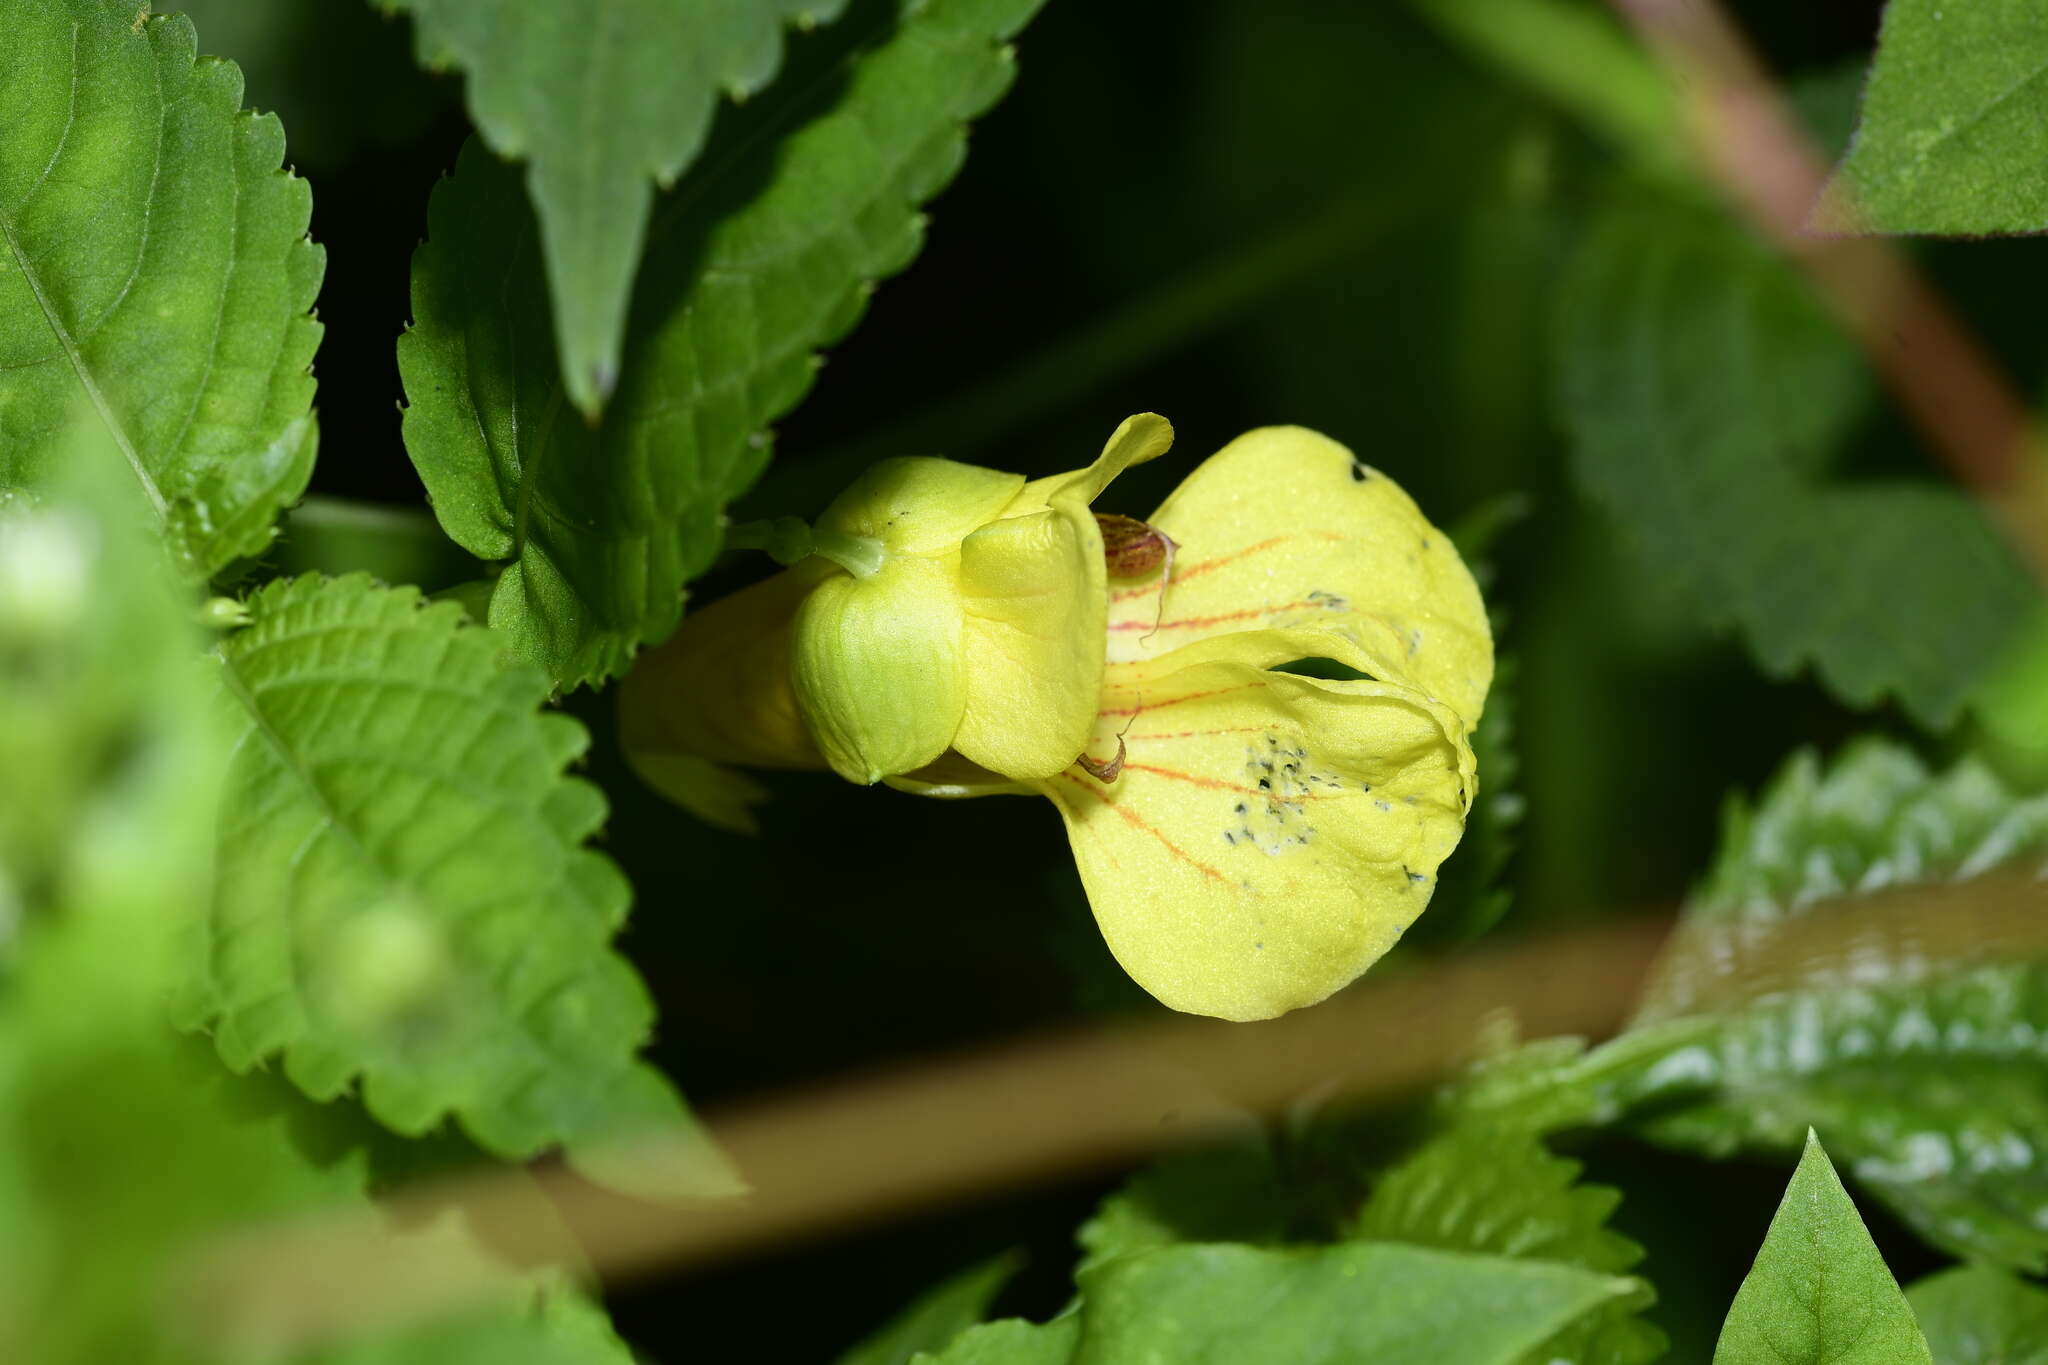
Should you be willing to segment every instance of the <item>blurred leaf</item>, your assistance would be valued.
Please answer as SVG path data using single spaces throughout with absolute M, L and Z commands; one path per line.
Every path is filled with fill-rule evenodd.
M 433 200 L 429 241 L 414 261 L 415 326 L 399 343 L 407 392 L 406 441 L 448 534 L 481 559 L 509 561 L 497 581 L 490 621 L 566 689 L 618 673 L 641 642 L 663 637 L 678 620 L 681 587 L 716 554 L 722 506 L 752 483 L 769 458 L 766 425 L 802 398 L 819 362 L 814 352 L 852 327 L 877 279 L 905 267 L 920 247 L 924 219 L 916 207 L 949 181 L 965 154 L 963 122 L 990 107 L 1010 83 L 1013 63 L 1003 41 L 1030 17 L 1039 0 L 932 0 L 928 5 L 875 0 L 793 51 L 790 75 L 727 122 L 696 170 L 660 205 L 637 286 L 621 379 L 601 427 L 587 426 L 566 412 L 551 343 L 533 220 L 512 173 L 473 145 Z
M 25 912 L 70 904 L 144 903 L 156 919 L 167 919 L 206 876 L 206 820 L 217 772 L 190 596 L 181 590 L 162 547 L 145 529 L 148 511 L 120 453 L 96 421 L 75 424 L 52 444 L 57 456 L 34 487 L 0 483 L 0 965 Z
M 1793 1150 L 1812 1125 L 1848 1163 L 1853 1176 L 1931 1243 L 1955 1253 L 2031 1270 L 2048 1266 L 2048 1063 L 2048 965 L 1998 960 L 1943 969 L 1920 944 L 1877 929 L 1858 937 L 1840 969 L 1786 979 L 1755 979 L 1751 960 L 1776 927 L 1838 897 L 2001 872 L 2036 876 L 2048 858 L 2048 795 L 2018 796 L 1974 759 L 1933 774 L 1911 752 L 1886 742 L 1866 740 L 1825 770 L 1810 753 L 1796 756 L 1754 809 L 1731 804 L 1717 865 L 1685 914 L 1651 983 L 1635 1027 L 1591 1053 L 1554 1041 L 1480 1073 L 1447 1108 L 1453 1120 L 1512 1113 L 1540 1126 L 1625 1122 L 1658 1142 L 1722 1157 L 1740 1149 Z M 1743 987 L 1742 1004 L 1724 1003 L 1729 983 Z
M 263 563 L 267 575 L 286 577 L 316 572 L 336 576 L 363 571 L 388 584 L 416 586 L 431 594 L 450 587 L 475 570 L 476 562 L 447 540 L 427 509 L 365 502 L 315 495 L 285 513 L 275 544 Z
M 183 565 L 202 578 L 268 544 L 277 514 L 304 489 L 315 457 L 311 361 L 321 330 L 309 314 L 324 268 L 324 253 L 305 238 L 312 203 L 307 185 L 279 169 L 285 142 L 277 119 L 241 113 L 241 76 L 232 62 L 195 58 L 195 33 L 182 16 L 143 20 L 148 7 L 126 0 L 0 0 L 0 30 L 9 34 L 0 74 L 0 481 L 21 484 L 58 458 L 76 406 L 87 404 L 125 457 Z
M 1080 1332 L 1080 1318 L 1068 1315 L 1043 1325 L 1010 1319 L 973 1327 L 954 1340 L 950 1347 L 937 1354 L 921 1353 L 913 1358 L 913 1365 L 1067 1365 L 1074 1360 Z
M 1596 217 L 1560 287 L 1556 333 L 1559 402 L 1581 484 L 1629 536 L 1644 561 L 1682 585 L 1704 618 L 1738 627 L 1767 672 L 1782 678 L 1808 662 L 1842 700 L 1868 707 L 1890 693 L 1926 725 L 1946 726 L 2017 635 L 2035 598 L 2022 570 L 1966 497 L 1938 484 L 1827 483 L 1821 471 L 1861 411 L 1867 386 L 1856 354 L 1787 267 L 1721 221 L 1674 204 L 1616 199 Z
M 918 1298 L 882 1328 L 839 1358 L 839 1365 L 905 1365 L 921 1353 L 942 1351 L 965 1331 L 981 1321 L 993 1299 L 1018 1270 L 1021 1258 L 1012 1253 L 996 1257 L 955 1275 Z
M 701 150 L 720 93 L 741 101 L 767 87 L 782 62 L 784 25 L 810 26 L 836 18 L 847 0 L 717 0 L 680 7 L 667 0 L 587 0 L 539 6 L 512 0 L 379 0 L 414 15 L 420 60 L 432 66 L 458 65 L 468 76 L 468 107 L 486 142 L 503 157 L 530 162 L 526 180 L 537 214 L 562 376 L 571 403 L 595 420 L 621 372 L 621 348 L 655 185 L 672 186 Z
M 2048 31 L 2033 0 L 1978 0 L 1964 5 L 1938 0 L 1891 0 L 1887 7 L 1854 141 L 1816 215 L 1822 227 L 1890 233 L 1971 234 L 2038 231 L 2048 227 L 2048 188 L 2036 172 L 2048 151 Z
M 1609 10 L 1585 0 L 1408 0 L 1412 7 L 1477 59 L 1575 116 L 1643 168 L 1675 181 L 1684 170 L 1688 143 L 1670 83 Z
M 545 1285 L 521 1301 L 318 1353 L 301 1365 L 635 1365 L 637 1357 L 617 1335 L 603 1308 L 583 1295 L 556 1285 Z
M 1756 1259 L 1731 1308 L 1713 1357 L 1718 1365 L 1910 1365 L 1931 1358 L 1908 1305 L 1816 1137 L 1809 1133 L 1806 1148 Z
M 1352 1240 L 1403 1244 L 1553 1263 L 1620 1276 L 1642 1260 L 1642 1248 L 1605 1225 L 1622 1197 L 1611 1187 L 1577 1183 L 1581 1164 L 1549 1153 L 1534 1132 L 1523 1126 L 1458 1128 L 1433 1139 L 1383 1176 L 1346 1232 Z M 1655 1290 L 1644 1280 L 1634 1280 L 1632 1290 L 1581 1317 L 1524 1356 L 1524 1365 L 1637 1365 L 1660 1358 L 1668 1345 L 1663 1333 L 1636 1315 L 1656 1302 Z
M 435 119 L 459 105 L 457 82 L 439 79 L 413 65 L 410 34 L 392 15 L 358 3 L 301 4 L 231 0 L 177 0 L 176 8 L 196 25 L 203 51 L 233 59 L 245 75 L 248 106 L 275 113 L 291 131 L 291 157 L 297 168 L 311 168 L 317 181 L 324 171 L 346 171 L 350 158 L 360 153 L 380 154 L 425 134 Z
M 635 1057 L 653 1020 L 645 986 L 610 945 L 627 911 L 631 891 L 609 859 L 583 845 L 604 820 L 605 800 L 591 784 L 562 775 L 588 741 L 579 723 L 539 710 L 548 682 L 532 667 L 506 664 L 499 636 L 467 625 L 458 605 L 422 606 L 416 590 L 382 590 L 365 577 L 272 583 L 248 602 L 254 622 L 222 643 L 221 702 L 236 739 L 219 815 L 218 878 L 203 954 L 203 974 L 183 1006 L 189 1022 L 209 1024 L 222 1059 L 242 1072 L 282 1052 L 285 1074 L 312 1098 L 333 1099 L 359 1081 L 368 1111 L 394 1131 L 417 1136 L 454 1112 L 475 1141 L 498 1155 L 523 1159 L 558 1143 L 589 1170 L 605 1141 L 689 1121 L 667 1080 Z M 727 1178 L 707 1146 L 702 1169 L 601 1172 L 611 1179 L 703 1192 Z
M 1577 1318 L 1633 1288 L 1633 1282 L 1561 1266 L 1384 1244 L 1363 1244 L 1311 1249 L 1265 1250 L 1233 1245 L 1188 1245 L 1110 1260 L 1081 1276 L 1082 1328 L 1075 1365 L 1144 1360 L 1174 1361 L 1176 1365 L 1312 1365 L 1371 1360 L 1376 1365 L 1509 1364 Z
M 347 1108 L 316 1110 L 267 1077 L 229 1078 L 195 1041 L 176 1038 L 160 1012 L 185 930 L 203 907 L 209 873 L 207 834 L 219 780 L 218 743 L 190 611 L 141 517 L 141 492 L 98 422 L 75 427 L 38 488 L 0 490 L 0 937 L 13 970 L 0 975 L 0 1358 L 58 1365 L 193 1359 L 160 1320 L 167 1284 L 197 1239 L 239 1220 L 363 1197 L 369 1156 Z M 437 1362 L 447 1357 L 428 1343 L 394 1347 L 378 1360 Z M 566 1364 L 625 1365 L 622 1349 L 554 1357 Z M 436 1259 L 473 1254 L 467 1234 L 435 1244 Z M 502 1329 L 546 1308 L 486 1312 Z M 533 1281 L 510 1275 L 507 1290 L 532 1299 Z
M 1273 1245 L 1287 1240 L 1292 1200 L 1269 1150 L 1262 1144 L 1233 1143 L 1166 1154 L 1107 1199 L 1077 1234 L 1083 1253 L 1077 1275 L 1122 1256 L 1188 1242 L 1235 1242 Z
M 1980 1265 L 1957 1267 L 1920 1279 L 1907 1289 L 1906 1296 L 1937 1365 L 2048 1365 L 2048 1291 L 1995 1268 Z

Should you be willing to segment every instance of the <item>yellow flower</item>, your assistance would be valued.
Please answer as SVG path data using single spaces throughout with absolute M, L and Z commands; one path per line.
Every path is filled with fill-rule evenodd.
M 1173 434 L 1164 419 L 1146 413 L 1126 421 L 1088 469 L 1036 481 L 934 458 L 883 461 L 820 518 L 812 558 L 693 615 L 627 679 L 621 732 L 637 770 L 664 793 L 713 822 L 745 828 L 758 791 L 721 765 L 831 767 L 847 778 L 940 797 L 1036 792 L 1060 809 L 1097 920 L 1113 953 L 1139 984 L 1172 1008 L 1233 1019 L 1264 1019 L 1323 999 L 1376 961 L 1426 907 L 1438 867 L 1456 845 L 1477 787 L 1470 741 L 1492 677 L 1492 644 L 1481 597 L 1455 549 L 1393 482 L 1326 437 L 1295 426 L 1250 431 L 1201 464 L 1143 525 L 1098 517 L 1090 506 L 1122 469 L 1165 453 Z M 1348 682 L 1279 669 L 1308 660 L 1333 662 Z

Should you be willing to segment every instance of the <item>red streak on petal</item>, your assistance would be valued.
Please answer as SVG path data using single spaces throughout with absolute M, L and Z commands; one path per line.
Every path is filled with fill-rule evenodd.
M 1264 688 L 1267 683 L 1260 681 L 1181 695 L 1158 701 L 1147 700 L 1141 705 L 1099 709 L 1098 717 L 1134 716 L 1140 713 L 1166 709 L 1180 704 L 1241 691 Z
M 1266 605 L 1203 617 L 1192 617 L 1160 622 L 1156 626 L 1144 620 L 1121 620 L 1108 623 L 1109 631 L 1199 629 L 1217 625 L 1253 619 L 1284 612 L 1308 610 L 1323 607 L 1325 603 L 1303 599 L 1278 605 Z
M 1125 773 L 1146 773 L 1207 789 L 1224 791 L 1263 799 L 1284 801 L 1290 804 L 1323 799 L 1326 793 L 1305 791 L 1282 797 L 1279 793 L 1166 767 L 1130 762 L 1126 762 L 1123 769 Z
M 1122 818 L 1126 823 L 1158 840 L 1176 859 L 1192 867 L 1207 877 L 1220 882 L 1228 882 L 1229 878 L 1216 869 L 1197 860 L 1138 813 L 1110 800 L 1103 791 L 1069 772 L 1061 772 L 1059 777 L 1079 787 Z
M 1268 725 L 1259 726 L 1230 727 L 1172 732 L 1153 732 L 1133 733 L 1128 738 L 1131 743 L 1156 740 L 1161 741 L 1238 734 L 1260 734 L 1272 731 L 1276 727 Z
M 1279 546 L 1285 543 L 1289 537 L 1281 536 L 1262 541 L 1225 555 L 1197 562 L 1176 570 L 1171 581 L 1171 585 L 1178 585 L 1253 555 Z M 1118 590 L 1111 594 L 1111 601 L 1122 601 L 1155 594 L 1159 588 L 1156 583 Z

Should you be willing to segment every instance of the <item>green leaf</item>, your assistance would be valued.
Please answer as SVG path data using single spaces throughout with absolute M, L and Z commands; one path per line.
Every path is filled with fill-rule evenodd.
M 2048 795 L 2017 795 L 1974 759 L 1937 774 L 1896 744 L 1865 740 L 1825 769 L 1810 753 L 1794 758 L 1755 808 L 1730 806 L 1720 856 L 1656 969 L 1635 1027 L 1606 1046 L 1575 1056 L 1563 1048 L 1482 1074 L 1453 1106 L 1467 1117 L 1520 1115 L 1545 1127 L 1624 1121 L 1657 1142 L 1719 1156 L 1746 1149 L 1794 1151 L 1813 1125 L 1856 1178 L 1933 1245 L 2028 1271 L 2048 1267 L 2048 1094 L 2042 1082 L 2048 1025 L 2048 966 L 1998 959 L 1937 970 L 1920 944 L 1877 929 L 1859 936 L 1847 967 L 1759 981 L 1752 964 L 1784 924 L 1823 906 L 1852 923 L 1857 910 L 1830 903 L 1839 896 L 2002 873 L 2037 876 L 2048 863 Z
M 1076 1275 L 1120 1256 L 1188 1242 L 1236 1242 L 1276 1244 L 1287 1240 L 1294 1202 L 1266 1146 L 1234 1143 L 1168 1153 L 1104 1201 L 1077 1235 L 1084 1254 Z
M 940 1354 L 921 1353 L 913 1358 L 913 1365 L 1070 1365 L 1079 1341 L 1081 1322 L 1077 1316 L 1067 1316 L 1042 1325 L 1009 1319 L 970 1328 Z
M 1581 1164 L 1547 1152 L 1537 1135 L 1523 1126 L 1460 1127 L 1433 1139 L 1383 1176 L 1346 1232 L 1350 1239 L 1486 1253 L 1621 1276 L 1642 1259 L 1642 1248 L 1605 1225 L 1622 1196 L 1612 1187 L 1577 1184 Z M 1577 1319 L 1526 1357 L 1527 1365 L 1573 1362 L 1634 1365 L 1658 1359 L 1669 1345 L 1663 1333 L 1636 1315 L 1656 1301 L 1650 1284 L 1637 1279 L 1632 1291 Z
M 721 128 L 703 159 L 659 207 L 634 295 L 619 384 L 600 427 L 577 421 L 566 404 L 551 346 L 534 223 L 512 172 L 473 147 L 432 201 L 429 241 L 414 261 L 414 325 L 398 348 L 408 399 L 405 439 L 448 534 L 481 560 L 502 561 L 489 619 L 565 688 L 617 674 L 640 643 L 663 637 L 678 620 L 682 587 L 717 551 L 722 507 L 756 478 L 768 459 L 768 424 L 804 396 L 819 362 L 815 354 L 854 325 L 876 280 L 903 268 L 920 248 L 924 219 L 916 208 L 949 181 L 965 154 L 963 122 L 990 107 L 1008 87 L 1014 66 L 1003 41 L 1029 18 L 1040 0 L 871 0 L 829 30 L 793 48 L 790 73 Z
M 305 238 L 312 200 L 305 184 L 280 170 L 285 138 L 277 119 L 241 112 L 242 77 L 232 63 L 196 56 L 195 30 L 182 16 L 149 19 L 136 0 L 0 0 L 0 217 L 0 485 L 31 483 L 60 455 L 76 408 L 87 406 L 123 455 L 184 568 L 202 578 L 267 545 L 276 516 L 306 487 L 316 448 L 310 365 L 321 331 L 309 314 L 324 268 L 324 253 Z
M 1634 1287 L 1632 1282 L 1556 1265 L 1385 1244 L 1362 1244 L 1313 1249 L 1266 1250 L 1230 1245 L 1184 1245 L 1114 1259 L 1082 1275 L 1082 1327 L 1076 1365 L 1158 1360 L 1183 1365 L 1312 1365 L 1371 1360 L 1376 1365 L 1436 1365 L 1453 1359 L 1463 1365 L 1509 1365 L 1570 1322 Z
M 2048 33 L 2032 0 L 1980 0 L 1958 5 L 1941 0 L 1893 0 L 1888 4 L 1855 138 L 1816 215 L 1822 227 L 1892 233 L 1963 234 L 2031 232 L 2048 228 L 2048 187 L 2037 172 L 2048 151 Z
M 1020 1257 L 1010 1252 L 963 1271 L 922 1295 L 878 1331 L 840 1357 L 838 1365 L 903 1365 L 922 1353 L 942 1351 L 961 1334 L 981 1321 L 991 1301 L 1020 1268 Z
M 535 207 L 564 380 L 572 403 L 594 420 L 618 380 L 630 298 L 657 184 L 671 186 L 699 153 L 720 93 L 741 101 L 769 84 L 781 63 L 784 25 L 811 26 L 837 17 L 847 0 L 717 0 L 680 7 L 666 0 L 622 0 L 546 5 L 506 0 L 381 0 L 414 15 L 421 62 L 461 67 L 468 75 L 468 108 L 487 143 L 502 156 L 528 162 L 527 183 Z
M 653 1014 L 644 986 L 612 946 L 631 894 L 613 863 L 584 844 L 604 819 L 605 801 L 591 784 L 562 775 L 588 742 L 577 722 L 539 709 L 549 684 L 534 668 L 505 664 L 501 638 L 469 625 L 456 604 L 422 607 L 416 590 L 386 590 L 361 577 L 278 581 L 248 602 L 253 621 L 220 648 L 221 704 L 236 739 L 219 814 L 218 880 L 203 949 L 203 985 L 185 1009 L 191 1022 L 210 1022 L 221 1058 L 242 1071 L 282 1052 L 285 1072 L 308 1096 L 328 1100 L 358 1081 L 369 1112 L 398 1133 L 423 1134 L 452 1111 L 475 1141 L 500 1156 L 524 1158 L 558 1143 L 590 1169 L 611 1139 L 688 1120 L 671 1086 L 637 1057 Z M 605 1171 L 610 1179 L 703 1191 L 725 1183 L 709 1151 L 663 1172 Z
M 1616 199 L 1597 215 L 1561 285 L 1557 315 L 1558 399 L 1581 485 L 1613 518 L 1643 558 L 1685 590 L 1704 618 L 1737 627 L 1767 672 L 1787 677 L 1805 663 L 1844 701 L 1868 707 L 1891 693 L 1924 724 L 1946 726 L 2019 633 L 2036 598 L 2022 570 L 1973 505 L 1952 489 L 1930 483 L 1829 481 L 1822 471 L 1863 409 L 1867 385 L 1855 352 L 1785 265 L 1718 218 L 1674 204 Z
M 1932 1359 L 1913 1314 L 1816 1137 L 1809 1133 L 1806 1148 L 1756 1259 L 1732 1305 L 1714 1354 L 1715 1365 L 1907 1365 Z
M 2048 1292 L 2001 1270 L 1981 1265 L 1952 1268 L 1918 1280 L 1905 1293 L 1937 1365 L 2048 1365 Z

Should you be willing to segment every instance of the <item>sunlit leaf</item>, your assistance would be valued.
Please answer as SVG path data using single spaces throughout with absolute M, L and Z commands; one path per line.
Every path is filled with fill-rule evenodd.
M 1816 1138 L 1809 1136 L 1805 1151 L 1755 1261 L 1730 1310 L 1713 1358 L 1719 1365 L 1909 1365 L 1931 1359 L 1910 1308 Z
M 414 262 L 414 325 L 398 351 L 408 397 L 405 438 L 447 533 L 480 559 L 501 563 L 489 620 L 565 688 L 615 675 L 640 643 L 664 637 L 679 618 L 682 585 L 711 562 L 723 506 L 751 483 L 768 461 L 768 424 L 803 397 L 819 362 L 816 353 L 855 324 L 876 281 L 904 267 L 920 248 L 924 219 L 918 208 L 953 176 L 965 153 L 963 124 L 1000 98 L 1014 71 L 1004 40 L 1029 18 L 1039 0 L 870 0 L 792 52 L 789 74 L 722 127 L 696 168 L 659 204 L 635 291 L 619 382 L 600 427 L 585 424 L 566 400 L 552 346 L 538 235 L 516 174 L 473 146 L 433 201 L 428 242 Z
M 1180 1365 L 1323 1365 L 1366 1360 L 1378 1365 L 1509 1364 L 1575 1319 L 1631 1288 L 1633 1282 L 1556 1265 L 1384 1244 L 1268 1251 L 1233 1245 L 1188 1245 L 1115 1259 L 1081 1276 L 1083 1331 L 1075 1365 L 1141 1360 L 1170 1360 Z
M 321 330 L 308 314 L 324 271 L 324 254 L 306 239 L 312 199 L 306 185 L 280 169 L 285 140 L 278 120 L 241 111 L 241 74 L 231 62 L 197 57 L 194 29 L 182 16 L 148 18 L 148 6 L 128 0 L 0 0 L 0 266 L 0 485 L 27 482 L 60 456 L 74 412 L 88 409 L 120 451 L 183 567 L 203 577 L 267 545 L 276 515 L 304 489 L 315 455 L 310 364 Z
M 1351 1239 L 1487 1253 L 1622 1276 L 1642 1259 L 1642 1248 L 1605 1225 L 1622 1196 L 1610 1187 L 1578 1183 L 1580 1163 L 1549 1153 L 1528 1128 L 1477 1126 L 1453 1130 L 1432 1140 L 1385 1174 L 1346 1231 Z M 1587 1365 L 1637 1365 L 1660 1358 L 1668 1344 L 1662 1332 L 1636 1316 L 1657 1298 L 1648 1282 L 1636 1280 L 1632 1291 L 1577 1319 L 1528 1355 L 1524 1365 L 1583 1362 Z

